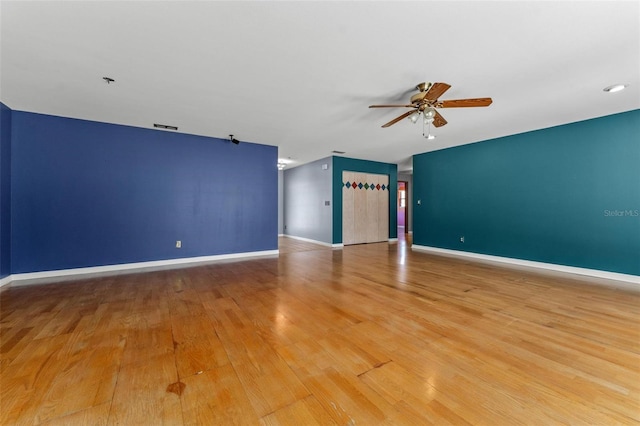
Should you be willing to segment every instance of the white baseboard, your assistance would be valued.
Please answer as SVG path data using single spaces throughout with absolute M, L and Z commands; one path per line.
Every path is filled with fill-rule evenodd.
M 475 260 L 493 263 L 508 264 L 514 266 L 537 269 L 542 269 L 561 273 L 601 279 L 617 281 L 634 284 L 635 285 L 626 287 L 640 290 L 640 276 L 576 267 L 511 258 L 461 251 L 418 245 L 412 245 L 412 250 L 417 250 L 437 254 L 461 258 L 470 258 Z
M 306 242 L 322 245 L 328 247 L 337 248 L 342 247 L 342 244 L 335 244 L 329 243 L 322 241 L 301 237 L 285 234 L 284 237 L 290 238 Z
M 0 280 L 0 288 L 5 285 L 9 284 L 11 282 L 12 278 L 12 276 L 10 275 L 5 277 L 1 279 Z
M 390 243 L 396 243 L 398 242 L 398 238 L 389 238 L 388 241 Z
M 278 234 L 278 237 L 282 237 L 286 235 L 284 234 L 280 233 L 282 234 Z
M 0 286 L 10 283 L 14 286 L 18 286 L 34 284 L 42 284 L 63 281 L 116 275 L 140 272 L 147 272 L 196 266 L 228 260 L 236 260 L 268 256 L 279 256 L 279 250 L 268 250 L 262 251 L 227 254 L 163 260 L 101 266 L 48 271 L 14 274 L 1 280 Z M 10 279 L 5 283 L 4 281 Z

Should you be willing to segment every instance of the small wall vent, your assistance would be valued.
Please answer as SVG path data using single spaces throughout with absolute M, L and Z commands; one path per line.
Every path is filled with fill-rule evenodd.
M 168 130 L 172 130 L 177 131 L 178 129 L 178 127 L 177 126 L 173 126 L 161 124 L 154 123 L 153 126 L 156 128 L 164 129 Z

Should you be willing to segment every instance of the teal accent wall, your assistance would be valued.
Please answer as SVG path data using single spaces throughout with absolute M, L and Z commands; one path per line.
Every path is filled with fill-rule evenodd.
M 640 275 L 640 109 L 628 112 L 414 156 L 414 244 L 636 275 Z M 465 243 L 459 242 L 464 235 Z
M 338 244 L 342 243 L 342 175 L 343 171 L 351 171 L 363 173 L 381 174 L 385 174 L 389 176 L 389 193 L 391 197 L 389 204 L 389 238 L 397 238 L 397 211 L 395 199 L 397 191 L 397 165 L 393 164 L 333 156 L 333 183 L 332 187 L 333 195 L 333 244 Z

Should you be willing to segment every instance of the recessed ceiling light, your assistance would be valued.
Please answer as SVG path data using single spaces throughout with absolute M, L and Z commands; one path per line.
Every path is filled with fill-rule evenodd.
M 610 93 L 613 93 L 621 91 L 628 87 L 628 84 L 616 84 L 604 88 L 603 91 Z

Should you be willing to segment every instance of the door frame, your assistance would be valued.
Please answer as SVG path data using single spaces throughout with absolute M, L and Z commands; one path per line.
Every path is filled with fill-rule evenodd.
M 400 183 L 404 183 L 405 196 L 404 219 L 404 233 L 407 235 L 409 227 L 408 219 L 409 199 L 409 181 L 399 180 L 398 181 L 396 196 L 396 205 L 398 205 L 399 201 L 400 187 Z

